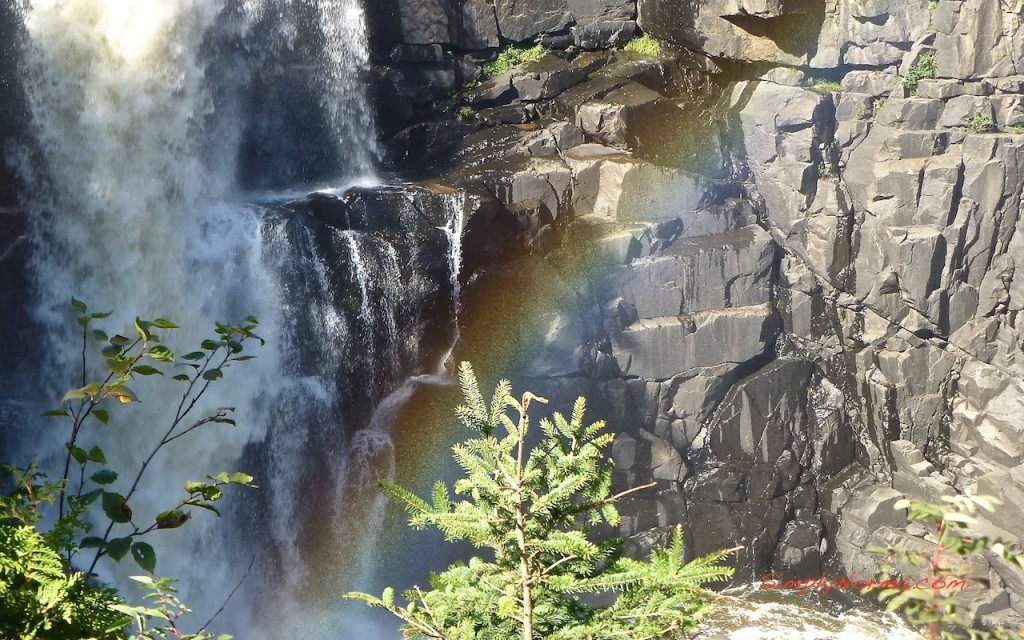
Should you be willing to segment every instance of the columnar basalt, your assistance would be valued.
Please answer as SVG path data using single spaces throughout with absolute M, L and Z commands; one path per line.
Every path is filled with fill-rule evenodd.
M 872 544 L 929 545 L 890 508 L 898 494 L 934 499 L 947 492 L 972 489 L 1002 496 L 1007 504 L 989 523 L 992 531 L 1017 541 L 1021 464 L 1022 336 L 1016 316 L 1024 301 L 1019 279 L 1023 134 L 1021 22 L 1014 6 L 971 0 L 896 2 L 640 2 L 637 8 L 603 6 L 596 14 L 555 1 L 529 8 L 537 20 L 523 30 L 524 3 L 495 3 L 484 36 L 440 11 L 414 29 L 410 8 L 395 2 L 405 33 L 438 34 L 389 42 L 391 92 L 430 66 L 453 81 L 418 85 L 442 100 L 495 46 L 536 40 L 549 48 L 543 60 L 514 68 L 450 99 L 474 112 L 454 136 L 450 120 L 443 140 L 458 158 L 441 173 L 449 184 L 478 194 L 468 233 L 491 238 L 492 249 L 470 261 L 467 275 L 519 269 L 525 260 L 565 284 L 564 257 L 581 244 L 604 261 L 561 313 L 552 313 L 538 339 L 543 346 L 527 372 L 554 396 L 588 393 L 619 433 L 613 450 L 621 485 L 657 481 L 657 494 L 634 496 L 624 510 L 626 535 L 686 523 L 694 553 L 704 553 L 728 540 L 746 545 L 740 568 L 751 577 L 770 569 L 815 576 L 826 566 L 870 574 L 877 565 L 863 550 Z M 664 41 L 663 53 L 653 58 L 616 51 L 585 53 L 580 31 L 595 28 L 582 15 L 630 21 Z M 1022 621 L 1024 575 L 995 562 L 976 568 L 994 589 L 970 594 L 986 621 Z M 416 158 L 413 140 L 442 141 L 422 111 L 392 121 L 393 158 Z M 413 47 L 436 46 L 446 54 L 412 71 L 394 60 Z M 720 96 L 716 111 L 691 99 L 697 93 Z

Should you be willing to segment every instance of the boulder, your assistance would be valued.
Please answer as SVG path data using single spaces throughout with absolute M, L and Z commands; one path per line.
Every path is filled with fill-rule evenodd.
M 407 44 L 445 44 L 467 49 L 479 49 L 499 46 L 499 31 L 493 4 L 484 0 L 465 0 L 457 3 L 450 0 L 397 0 L 401 43 Z
M 649 127 L 662 119 L 661 113 L 677 109 L 674 105 L 660 94 L 636 83 L 627 83 L 610 91 L 601 98 L 591 100 L 581 105 L 576 111 L 576 122 L 590 138 L 607 146 L 635 149 L 640 138 L 649 133 Z
M 583 81 L 586 77 L 585 69 L 555 56 L 548 55 L 539 60 L 530 62 L 512 72 L 511 83 L 514 90 L 514 97 L 521 100 L 530 101 L 546 100 L 555 97 L 571 87 Z
M 626 44 L 636 33 L 637 25 L 633 20 L 609 21 L 595 22 L 572 27 L 571 30 L 576 46 L 584 50 L 593 50 L 617 48 Z
M 641 318 L 678 315 L 682 313 L 763 304 L 771 301 L 771 285 L 775 262 L 775 244 L 770 235 L 755 225 L 730 233 L 702 238 L 678 240 L 667 249 L 640 260 L 636 260 L 623 269 L 619 289 L 622 298 L 633 305 Z
M 700 312 L 676 317 L 641 319 L 622 332 L 614 341 L 614 354 L 624 374 L 659 380 L 663 380 L 691 370 L 722 364 L 738 365 L 762 356 L 774 341 L 778 328 L 778 319 L 769 305 L 756 306 Z
M 1011 3 L 990 2 L 986 0 L 965 0 L 961 2 L 939 2 L 932 20 L 936 31 L 935 44 L 938 77 L 964 80 L 1014 76 L 1022 73 L 1021 63 L 1024 59 L 1024 27 Z
M 781 359 L 773 362 L 736 384 L 730 391 L 716 413 L 709 443 L 711 449 L 719 459 L 770 463 L 775 464 L 807 428 L 807 390 L 813 368 L 809 363 L 793 359 Z
M 502 39 L 517 42 L 526 42 L 539 34 L 560 31 L 572 24 L 573 20 L 566 0 L 493 0 L 493 10 L 497 18 L 498 31 Z
M 728 193 L 729 185 L 719 185 L 692 174 L 643 162 L 629 154 L 595 144 L 584 144 L 570 150 L 564 154 L 575 176 L 572 195 L 574 211 L 580 216 L 591 216 L 621 221 L 670 219 L 700 209 L 724 196 L 735 195 Z
M 771 221 L 788 235 L 805 215 L 818 186 L 822 160 L 820 149 L 822 133 L 818 123 L 831 122 L 834 116 L 834 105 L 831 96 L 800 88 L 760 82 L 756 83 L 737 83 L 732 92 L 731 105 L 741 128 L 749 165 L 759 192 L 764 199 Z
M 638 22 L 644 31 L 654 36 L 704 53 L 712 57 L 754 62 L 771 62 L 790 65 L 802 65 L 808 62 L 816 43 L 822 19 L 822 3 L 814 0 L 683 0 L 677 2 L 664 2 L 660 0 L 638 0 Z

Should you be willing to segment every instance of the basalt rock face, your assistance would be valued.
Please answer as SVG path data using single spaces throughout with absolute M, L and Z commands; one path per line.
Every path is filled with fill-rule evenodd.
M 870 545 L 928 549 L 932 542 L 890 513 L 886 505 L 901 494 L 935 501 L 946 492 L 973 490 L 1002 497 L 1005 505 L 988 521 L 989 533 L 1020 541 L 1019 470 L 1023 462 L 1019 416 L 1024 405 L 1022 335 L 1018 315 L 1024 303 L 1017 275 L 1021 255 L 1021 166 L 1024 138 L 1020 133 L 1016 8 L 992 4 L 942 1 L 932 8 L 930 22 L 903 19 L 894 24 L 925 31 L 905 36 L 887 35 L 876 42 L 875 50 L 893 52 L 865 61 L 874 68 L 850 70 L 842 77 L 841 90 L 830 93 L 760 81 L 735 83 L 730 90 L 730 125 L 750 171 L 752 193 L 764 204 L 767 227 L 783 253 L 778 279 L 785 338 L 779 352 L 813 362 L 840 418 L 857 442 L 857 463 L 833 479 L 819 496 L 828 539 L 842 565 L 863 575 L 877 566 L 862 550 Z M 967 595 L 984 619 L 1018 625 L 1024 620 L 1021 573 L 995 560 L 971 566 L 973 576 L 991 581 L 993 589 Z M 932 59 L 934 75 L 909 88 L 901 77 L 926 68 Z M 994 56 L 977 42 L 998 43 L 1002 55 Z M 816 414 L 821 410 L 812 383 L 810 400 Z
M 878 562 L 864 551 L 871 545 L 927 548 L 934 543 L 890 507 L 902 494 L 933 500 L 952 491 L 975 490 L 1000 496 L 1005 504 L 985 525 L 1008 540 L 1021 539 L 1024 455 L 1019 416 L 1024 414 L 1024 334 L 1020 328 L 1024 125 L 1020 6 L 979 0 L 893 1 L 814 0 L 678 2 L 639 0 L 636 19 L 642 29 L 678 46 L 652 58 L 619 52 L 589 52 L 571 37 L 581 10 L 559 0 L 537 0 L 533 35 L 558 46 L 539 61 L 516 67 L 456 96 L 471 117 L 402 122 L 389 134 L 397 166 L 423 161 L 409 142 L 434 140 L 434 175 L 467 195 L 466 291 L 468 308 L 491 287 L 521 280 L 544 288 L 556 302 L 518 310 L 536 321 L 503 336 L 520 347 L 528 384 L 563 407 L 581 393 L 617 433 L 612 452 L 619 487 L 655 482 L 656 489 L 626 499 L 620 531 L 642 547 L 684 523 L 690 553 L 706 553 L 729 543 L 745 545 L 737 564 L 748 579 L 774 569 L 792 577 L 818 577 L 822 571 L 874 574 Z M 995 588 L 966 594 L 987 622 L 1024 622 L 1024 575 L 993 560 L 971 568 Z M 493 3 L 498 41 L 511 40 L 512 26 L 525 3 Z M 472 54 L 432 62 L 452 70 L 481 57 Z M 431 41 L 447 48 L 480 48 L 439 36 Z M 614 6 L 596 15 L 609 23 L 620 19 Z M 460 355 L 473 356 L 468 328 Z M 714 109 L 693 96 L 720 96 Z M 524 300 L 549 295 L 531 290 Z

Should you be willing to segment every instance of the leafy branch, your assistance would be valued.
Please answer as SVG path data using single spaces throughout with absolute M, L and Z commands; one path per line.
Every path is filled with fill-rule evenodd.
M 890 547 L 871 547 L 867 551 L 884 555 L 891 560 L 912 567 L 923 567 L 927 569 L 926 588 L 917 588 L 904 580 L 894 579 L 895 567 L 889 562 L 883 565 L 883 580 L 880 586 L 865 588 L 864 593 L 875 592 L 879 600 L 886 603 L 887 611 L 899 611 L 912 622 L 927 626 L 931 640 L 955 640 L 959 638 L 974 640 L 1006 640 L 1019 638 L 1016 632 L 1000 628 L 976 629 L 972 615 L 959 600 L 952 589 L 964 587 L 968 581 L 975 581 L 988 587 L 987 581 L 970 577 L 970 565 L 965 559 L 972 556 L 994 555 L 1020 569 L 1024 569 L 1024 556 L 1010 544 L 1000 539 L 977 535 L 971 529 L 980 523 L 975 515 L 982 511 L 994 512 L 1001 502 L 994 497 L 967 493 L 962 495 L 941 496 L 942 504 L 910 499 L 900 499 L 893 505 L 896 510 L 907 510 L 907 521 L 929 524 L 933 527 L 934 548 L 930 553 Z M 950 554 L 957 560 L 950 562 Z

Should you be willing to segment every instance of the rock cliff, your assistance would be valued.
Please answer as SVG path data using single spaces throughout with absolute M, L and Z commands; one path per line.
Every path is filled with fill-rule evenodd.
M 773 568 L 794 577 L 818 576 L 822 570 L 873 573 L 877 562 L 863 551 L 868 545 L 930 545 L 923 531 L 908 530 L 891 505 L 900 494 L 932 499 L 952 491 L 975 490 L 1000 496 L 1005 505 L 985 526 L 1012 541 L 1022 537 L 1024 375 L 1024 337 L 1017 318 L 1024 305 L 1021 194 L 1024 183 L 1024 4 L 981 0 L 638 0 L 507 0 L 428 3 L 394 0 L 377 8 L 377 89 L 392 166 L 424 173 L 467 193 L 466 304 L 498 281 L 546 282 L 560 301 L 535 310 L 542 328 L 516 334 L 539 345 L 523 357 L 535 387 L 563 400 L 584 392 L 617 432 L 613 454 L 621 485 L 657 481 L 658 490 L 624 504 L 622 532 L 642 541 L 683 522 L 693 553 L 707 552 L 727 542 L 747 545 L 739 564 L 749 578 Z M 994 588 L 969 595 L 984 621 L 1024 622 L 1024 575 L 994 560 L 974 567 Z M 480 66 L 499 46 L 530 41 L 545 45 L 546 56 L 479 82 Z M 646 55 L 616 49 L 639 29 L 664 41 L 661 54 Z

